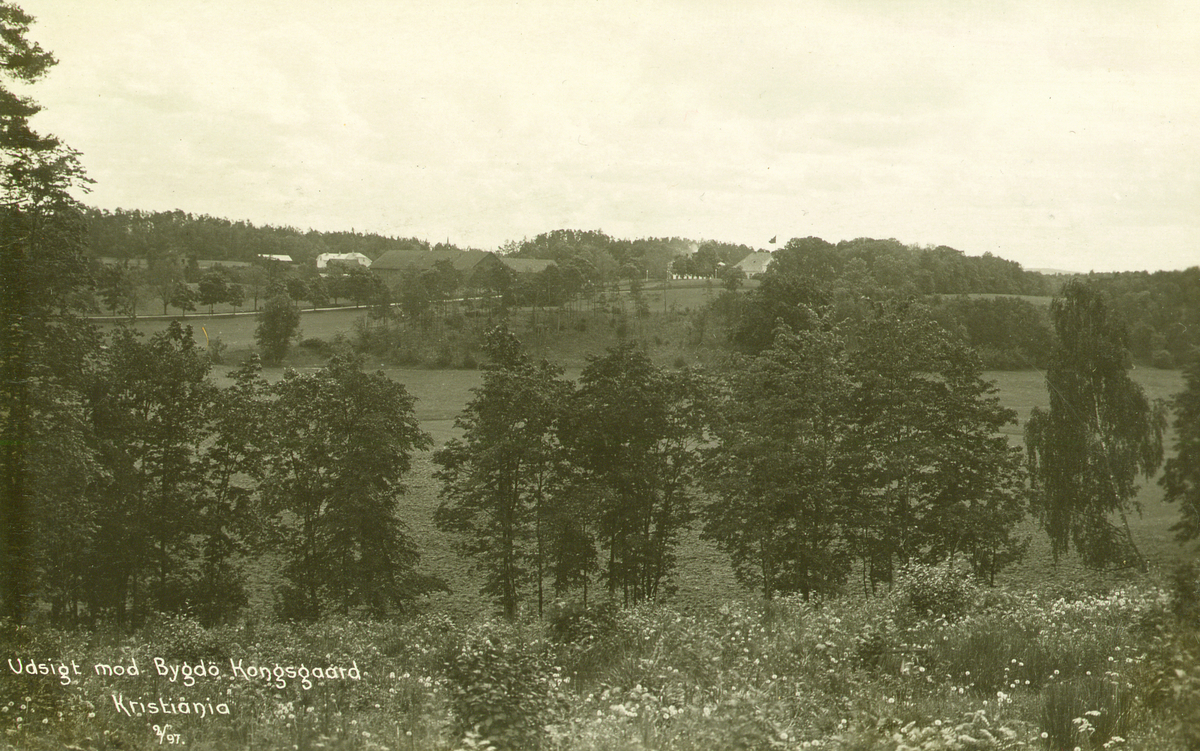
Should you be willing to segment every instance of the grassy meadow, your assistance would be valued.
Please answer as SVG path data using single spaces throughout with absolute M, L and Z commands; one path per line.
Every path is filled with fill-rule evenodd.
M 749 749 L 859 751 L 1010 749 L 1181 751 L 1200 748 L 1200 581 L 1169 576 L 1178 563 L 1197 560 L 1197 546 L 1175 544 L 1168 530 L 1177 515 L 1154 482 L 1144 482 L 1131 528 L 1151 571 L 1092 572 L 1072 560 L 1052 561 L 1043 534 L 1029 521 L 1030 553 L 991 588 L 979 588 L 954 564 L 906 570 L 891 591 L 868 598 L 852 586 L 844 596 L 819 603 L 786 597 L 767 604 L 739 586 L 723 553 L 689 532 L 680 549 L 675 593 L 661 604 L 624 609 L 597 604 L 553 603 L 541 621 L 529 611 L 515 623 L 502 622 L 478 590 L 480 578 L 432 522 L 439 491 L 428 452 L 417 457 L 402 501 L 403 519 L 422 550 L 421 571 L 444 578 L 452 592 L 430 598 L 413 618 L 376 622 L 332 618 L 313 624 L 280 624 L 270 619 L 272 572 L 264 565 L 253 571 L 253 613 L 239 624 L 207 629 L 187 618 L 164 618 L 136 634 L 36 630 L 4 635 L 20 660 L 78 662 L 84 672 L 65 685 L 51 676 L 8 673 L 0 683 L 0 749 L 140 750 L 178 744 L 194 749 L 360 749 L 364 751 L 511 749 L 607 751 Z M 417 417 L 438 446 L 458 433 L 453 421 L 482 379 L 479 370 L 397 367 L 383 361 L 381 369 L 415 396 Z M 667 289 L 666 314 L 656 314 L 630 334 L 650 343 L 654 359 L 667 365 L 712 361 L 689 343 L 689 312 L 698 309 L 706 289 Z M 577 377 L 586 355 L 616 342 L 615 322 L 598 314 L 584 328 L 527 336 L 534 353 L 566 364 L 568 377 Z M 1048 404 L 1042 373 L 989 372 L 1020 422 L 1004 432 L 1016 444 L 1032 407 Z M 234 361 L 252 346 L 253 318 L 188 317 L 188 323 L 221 337 Z M 303 314 L 303 335 L 329 341 L 350 331 L 361 310 Z M 1168 398 L 1182 388 L 1181 372 L 1139 369 L 1132 374 L 1152 398 Z M 137 679 L 96 674 L 91 665 L 136 663 L 144 669 Z M 208 668 L 188 686 L 168 670 L 188 665 Z M 320 358 L 301 347 L 289 364 L 299 368 L 320 367 Z M 138 321 L 149 331 L 165 322 Z

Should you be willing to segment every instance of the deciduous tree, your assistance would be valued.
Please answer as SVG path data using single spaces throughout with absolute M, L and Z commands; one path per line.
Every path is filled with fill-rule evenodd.
M 258 357 L 254 355 L 229 375 L 234 381 L 228 387 L 214 391 L 209 412 L 208 437 L 199 458 L 202 482 L 197 499 L 195 533 L 199 538 L 197 573 L 191 604 L 193 611 L 203 623 L 210 625 L 231 619 L 247 601 L 245 572 L 237 565 L 236 558 L 252 552 L 252 544 L 264 539 L 263 514 L 258 492 L 263 473 L 264 448 L 271 438 L 263 433 L 270 400 L 268 383 L 262 378 Z
M 1088 565 L 1099 567 L 1143 562 L 1127 523 L 1127 515 L 1136 508 L 1137 475 L 1151 476 L 1162 463 L 1165 409 L 1150 403 L 1141 387 L 1130 379 L 1125 326 L 1114 316 L 1100 290 L 1085 281 L 1068 282 L 1050 306 L 1057 339 L 1045 379 L 1049 390 L 1049 411 L 1035 408 L 1026 427 L 1026 445 L 1037 495 L 1036 511 L 1050 538 L 1056 558 L 1074 546 Z M 1114 515 L 1122 521 L 1119 527 L 1111 520 Z
M 413 452 L 430 447 L 430 437 L 421 431 L 413 410 L 414 400 L 402 386 L 380 373 L 364 373 L 357 362 L 338 356 L 316 373 L 289 372 L 271 389 L 275 397 L 263 428 L 270 439 L 263 456 L 265 498 L 279 525 L 288 587 L 283 600 L 284 616 L 311 620 L 332 609 L 342 613 L 362 611 L 378 616 L 442 584 L 414 571 L 420 555 L 398 515 L 398 496 L 403 492 L 402 477 L 409 471 Z
M 704 508 L 704 535 L 730 554 L 738 580 L 761 590 L 768 601 L 777 593 L 801 593 L 805 597 L 833 590 L 845 580 L 852 557 L 844 531 L 847 493 L 839 486 L 834 468 L 847 427 L 842 413 L 851 384 L 842 343 L 831 331 L 821 328 L 796 333 L 781 324 L 771 348 L 734 366 L 727 395 L 714 422 L 715 445 L 706 451 L 704 479 L 715 499 Z
M 214 311 L 215 305 L 227 301 L 229 297 L 229 281 L 225 274 L 218 270 L 210 270 L 201 277 L 198 283 L 198 293 L 195 301 L 202 305 L 208 305 L 210 309 L 210 314 Z
M 904 303 L 879 305 L 872 316 L 853 332 L 849 371 L 854 382 L 844 418 L 850 426 L 837 464 L 842 486 L 851 493 L 850 506 L 855 512 L 847 522 L 855 548 L 866 564 L 873 581 L 891 581 L 894 564 L 914 561 L 935 562 L 960 553 L 972 558 L 977 576 L 987 577 L 1022 553 L 1024 543 L 1015 536 L 1015 527 L 1026 512 L 1023 465 L 1019 448 L 1010 447 L 1000 428 L 1015 421 L 1015 412 L 1000 405 L 995 385 L 983 379 L 978 355 L 946 333 L 921 306 Z
M 258 317 L 258 324 L 255 330 L 255 339 L 261 351 L 263 362 L 270 365 L 278 365 L 287 354 L 293 339 L 297 336 L 300 322 L 300 311 L 294 302 L 285 294 L 278 294 L 268 299 Z
M 186 317 L 186 311 L 195 311 L 195 304 L 197 300 L 197 293 L 182 279 L 175 282 L 171 290 L 169 301 L 170 305 L 179 309 L 182 315 Z
M 135 315 L 138 302 L 138 279 L 135 271 L 117 266 L 105 266 L 100 271 L 96 279 L 98 290 L 106 308 L 114 314 L 126 315 L 131 317 Z
M 603 572 L 611 593 L 620 592 L 626 602 L 654 601 L 673 570 L 678 536 L 693 517 L 694 477 L 706 416 L 708 381 L 689 371 L 668 371 L 658 367 L 632 344 L 623 344 L 589 360 L 580 377 L 579 384 L 560 423 L 559 437 L 576 472 L 574 492 L 586 493 L 592 501 L 592 528 L 608 555 Z
M 204 480 L 198 452 L 207 435 L 207 424 L 214 388 L 208 380 L 209 358 L 196 344 L 191 328 L 174 322 L 144 342 L 128 327 L 115 330 L 88 394 L 88 407 L 103 473 L 91 484 L 90 491 L 99 510 L 88 608 L 92 614 L 111 613 L 121 625 L 137 625 L 153 610 L 180 610 L 188 598 L 191 584 L 182 564 L 191 558 L 196 506 Z
M 551 485 L 560 455 L 553 429 L 558 414 L 571 391 L 558 366 L 530 360 L 515 337 L 504 326 L 487 332 L 487 350 L 493 361 L 486 368 L 483 381 L 455 424 L 464 431 L 462 439 L 452 439 L 434 455 L 444 499 L 434 518 L 439 527 L 462 536 L 464 552 L 475 559 L 485 576 L 484 593 L 492 596 L 508 618 L 515 618 L 522 593 L 531 582 L 537 587 L 539 614 L 544 603 L 542 586 L 550 548 Z

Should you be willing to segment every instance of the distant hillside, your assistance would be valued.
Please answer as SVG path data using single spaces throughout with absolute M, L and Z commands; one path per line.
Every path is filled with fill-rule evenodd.
M 1056 269 L 1025 269 L 1018 263 L 992 255 L 971 256 L 949 246 L 923 247 L 888 239 L 859 238 L 834 244 L 814 237 L 792 239 L 774 251 L 775 259 L 792 258 L 793 272 L 842 292 L 842 305 L 854 295 L 868 298 L 926 296 L 991 295 L 1049 297 L 1070 272 Z M 221 261 L 231 265 L 253 261 L 260 255 L 290 255 L 300 267 L 312 266 L 321 253 L 361 253 L 372 260 L 391 250 L 457 250 L 455 246 L 353 231 L 325 232 L 253 224 L 180 211 L 162 212 L 88 209 L 86 215 L 92 256 L 129 260 L 131 266 L 153 267 L 159 259 L 183 262 Z M 560 229 L 504 245 L 498 252 L 520 258 L 553 259 L 561 269 L 573 268 L 586 287 L 608 286 L 620 280 L 667 279 L 673 274 L 704 277 L 718 276 L 757 249 L 742 245 L 681 237 L 624 239 L 612 237 L 599 230 Z M 1130 349 L 1137 361 L 1172 367 L 1191 357 L 1200 345 L 1200 267 L 1183 271 L 1094 274 L 1085 275 L 1111 294 L 1130 331 Z M 940 314 L 963 331 L 1003 330 L 1018 314 L 1027 326 L 1034 318 L 1021 306 L 999 302 L 942 304 Z M 1004 351 L 1007 346 L 974 341 L 977 346 L 995 346 Z M 987 326 L 968 322 L 989 319 Z

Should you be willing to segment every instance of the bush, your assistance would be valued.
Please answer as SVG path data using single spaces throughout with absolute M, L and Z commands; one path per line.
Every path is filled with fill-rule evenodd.
M 205 627 L 197 620 L 188 616 L 168 614 L 158 616 L 144 628 L 143 637 L 147 643 L 157 645 L 158 656 L 172 660 L 185 661 L 201 660 L 220 661 L 232 656 L 227 630 Z
M 207 349 L 209 358 L 212 364 L 217 365 L 221 365 L 225 364 L 225 355 L 227 351 L 227 346 L 220 337 L 214 336 L 209 339 Z
M 1192 562 L 1178 565 L 1171 574 L 1171 584 L 1170 601 L 1172 611 L 1181 624 L 1187 624 L 1200 625 L 1200 563 Z
M 305 339 L 299 343 L 299 347 L 313 352 L 320 355 L 327 355 L 331 353 L 331 346 L 321 338 L 311 337 Z
M 936 565 L 910 564 L 901 568 L 897 575 L 894 593 L 899 610 L 898 615 L 919 618 L 942 618 L 952 622 L 965 616 L 978 596 L 979 589 L 970 572 L 951 558 Z
M 614 631 L 616 623 L 616 606 L 612 603 L 602 603 L 586 609 L 579 603 L 573 602 L 557 606 L 551 614 L 549 620 L 549 636 L 556 642 L 565 644 L 601 640 Z
M 516 627 L 489 622 L 465 634 L 446 660 L 445 671 L 449 684 L 450 702 L 454 716 L 454 731 L 461 738 L 473 733 L 499 749 L 535 749 L 540 747 L 547 725 L 553 720 L 561 684 L 557 669 L 552 669 L 540 642 L 529 638 Z
M 1147 703 L 1154 708 L 1167 710 L 1170 724 L 1188 749 L 1200 749 L 1200 564 L 1192 563 L 1179 565 L 1171 574 L 1170 613 L 1162 612 L 1150 632 L 1154 642 L 1151 659 L 1154 670 L 1147 688 Z
M 1175 360 L 1171 352 L 1164 350 L 1155 350 L 1151 356 L 1151 362 L 1154 367 L 1160 369 L 1173 369 L 1175 366 Z
M 262 310 L 258 315 L 258 324 L 255 330 L 255 339 L 261 351 L 264 364 L 278 365 L 286 355 L 293 339 L 299 334 L 300 314 L 298 307 L 285 294 L 274 296 L 267 300 Z

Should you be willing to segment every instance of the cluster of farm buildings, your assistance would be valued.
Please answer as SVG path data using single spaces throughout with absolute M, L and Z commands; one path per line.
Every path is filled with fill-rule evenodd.
M 554 260 L 517 257 L 479 250 L 436 249 L 432 250 L 393 250 L 385 253 L 373 261 L 362 253 L 323 253 L 316 257 L 316 268 L 321 272 L 337 266 L 362 266 L 375 272 L 386 282 L 390 283 L 405 273 L 432 269 L 440 261 L 447 262 L 466 277 L 492 266 L 501 265 L 518 274 L 536 274 L 555 264 Z M 772 260 L 772 254 L 767 251 L 755 251 L 733 265 L 749 278 L 764 273 Z M 264 261 L 292 264 L 291 256 L 261 256 Z

